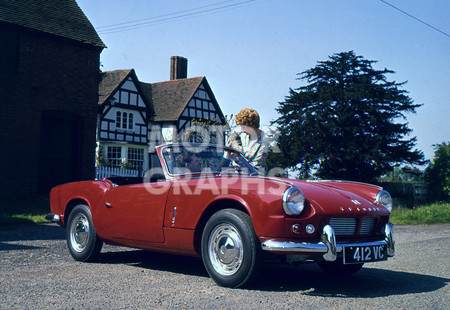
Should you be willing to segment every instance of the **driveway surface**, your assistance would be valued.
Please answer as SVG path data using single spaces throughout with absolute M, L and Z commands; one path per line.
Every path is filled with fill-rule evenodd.
M 208 276 L 200 259 L 147 252 L 119 247 L 104 246 L 98 263 L 82 263 L 74 261 L 67 250 L 64 230 L 55 224 L 43 224 L 0 229 L 0 309 L 326 309 L 450 309 L 449 279 L 450 275 L 450 249 L 449 245 L 450 224 L 438 225 L 398 226 L 394 228 L 396 243 L 396 256 L 386 262 L 368 264 L 358 273 L 347 279 L 333 278 L 324 273 L 313 263 L 297 266 L 265 265 L 256 284 L 246 289 L 230 289 L 217 286 Z

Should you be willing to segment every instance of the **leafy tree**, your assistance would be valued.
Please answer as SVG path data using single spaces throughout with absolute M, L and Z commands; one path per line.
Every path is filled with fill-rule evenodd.
M 433 200 L 450 200 L 450 142 L 445 142 L 440 144 L 434 145 L 435 149 L 435 154 L 434 158 L 432 162 L 425 171 L 425 180 L 428 186 L 428 190 L 429 194 Z
M 280 102 L 276 110 L 280 116 L 272 123 L 276 123 L 280 132 L 279 145 L 283 153 L 279 160 L 282 166 L 298 169 L 304 179 L 311 177 L 314 170 L 316 177 L 330 179 L 342 179 L 367 182 L 374 182 L 375 178 L 389 171 L 403 162 L 415 162 L 424 157 L 419 150 L 412 151 L 417 138 L 404 139 L 411 132 L 406 123 L 399 123 L 399 119 L 405 119 L 404 113 L 414 111 L 421 105 L 415 104 L 407 95 L 407 91 L 398 89 L 405 84 L 388 81 L 385 75 L 395 73 L 389 69 L 377 70 L 371 66 L 377 61 L 367 60 L 351 51 L 331 55 L 327 61 L 320 61 L 317 66 L 299 74 L 299 80 L 307 81 L 307 85 L 290 91 L 284 102 Z
M 415 167 L 407 166 L 403 166 L 405 167 L 397 167 L 395 168 L 391 171 L 379 178 L 378 177 L 378 181 L 383 182 L 406 182 L 417 183 L 422 182 L 423 184 L 423 176 L 424 172 L 421 170 Z

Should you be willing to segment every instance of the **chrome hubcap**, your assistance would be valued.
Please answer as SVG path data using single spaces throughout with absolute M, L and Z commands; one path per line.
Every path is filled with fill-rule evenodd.
M 222 224 L 216 227 L 215 227 L 209 239 L 208 249 L 210 260 L 215 271 L 222 275 L 232 275 L 238 271 L 242 263 L 243 257 L 243 248 L 241 236 L 234 226 L 227 224 Z
M 77 214 L 71 224 L 70 231 L 70 236 L 71 244 L 73 248 L 76 252 L 82 252 L 86 247 L 89 240 L 89 232 L 90 230 L 89 225 L 89 221 L 85 215 L 80 213 L 81 214 Z

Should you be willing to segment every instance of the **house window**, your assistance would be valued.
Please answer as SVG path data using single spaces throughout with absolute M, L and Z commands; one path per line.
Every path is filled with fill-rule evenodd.
M 217 133 L 215 132 L 211 132 L 210 135 L 210 143 L 213 144 L 217 144 Z
M 128 148 L 128 162 L 132 164 L 134 170 L 135 169 L 139 169 L 143 167 L 144 163 L 144 149 L 133 148 L 129 147 L 131 148 Z
M 133 121 L 134 115 L 131 113 L 129 113 L 128 120 L 128 129 L 132 130 L 133 128 Z
M 127 120 L 128 114 L 125 112 L 123 112 L 122 115 L 122 128 L 126 129 L 127 127 L 127 122 L 128 118 Z
M 107 151 L 107 157 L 109 164 L 113 167 L 119 167 L 121 163 L 122 158 L 121 153 L 121 147 L 115 146 L 108 146 Z
M 127 129 L 132 130 L 134 126 L 134 117 L 133 113 L 130 113 L 117 111 L 116 114 L 116 128 L 119 129 Z
M 116 116 L 116 128 L 120 128 L 121 126 L 121 112 L 119 111 L 117 111 Z

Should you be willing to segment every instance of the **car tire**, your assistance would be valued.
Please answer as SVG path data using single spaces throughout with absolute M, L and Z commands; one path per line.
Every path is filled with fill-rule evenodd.
M 251 282 L 257 274 L 259 270 L 261 262 L 261 247 L 249 215 L 241 211 L 233 209 L 224 209 L 214 214 L 207 222 L 202 235 L 201 248 L 203 262 L 208 273 L 213 280 L 220 286 L 236 288 L 241 287 Z
M 344 265 L 342 261 L 338 260 L 337 261 L 331 262 L 322 261 L 318 262 L 317 263 L 322 270 L 327 273 L 332 275 L 341 276 L 349 276 L 355 273 L 361 269 L 363 267 L 364 263 L 358 264 L 352 264 Z
M 75 260 L 84 262 L 93 261 L 97 258 L 101 250 L 103 243 L 98 237 L 92 220 L 90 209 L 85 205 L 81 204 L 74 207 L 69 216 L 66 227 L 66 237 L 68 246 L 70 253 Z

